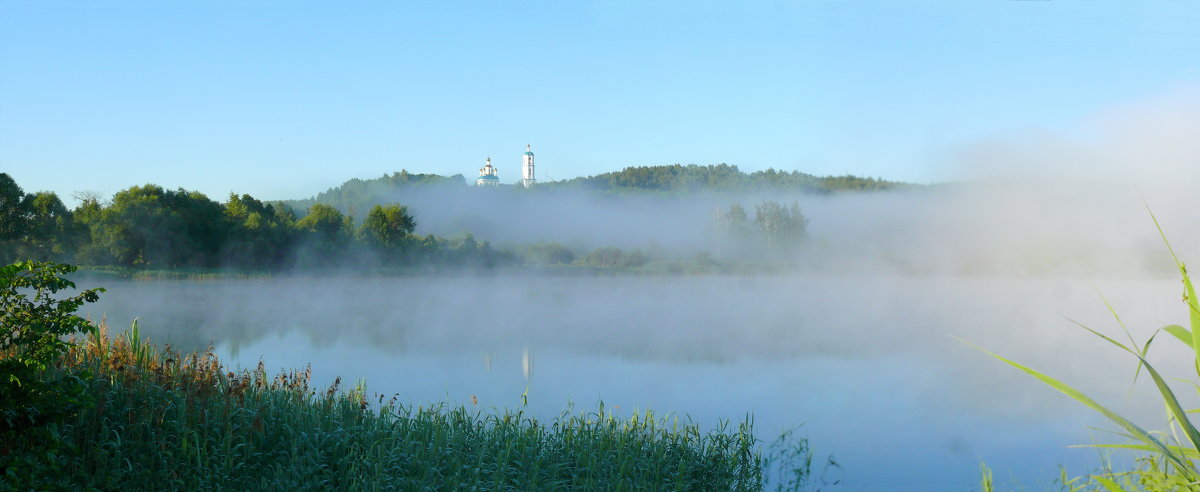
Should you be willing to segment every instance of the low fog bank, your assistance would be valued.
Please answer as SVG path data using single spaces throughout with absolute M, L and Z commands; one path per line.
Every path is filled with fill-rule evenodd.
M 1170 257 L 1137 188 L 1132 184 L 1079 179 L 1075 180 L 994 180 L 940 185 L 917 192 L 862 196 L 841 196 L 803 202 L 811 221 L 810 232 L 812 243 L 806 263 L 815 268 L 832 271 L 888 271 L 958 275 L 1069 275 L 1073 276 L 1140 275 L 1161 276 L 1175 271 Z M 1200 205 L 1195 194 L 1181 187 L 1155 186 L 1140 189 L 1177 250 L 1187 257 L 1190 251 L 1200 255 L 1200 236 L 1187 212 Z
M 704 250 L 724 262 L 774 260 L 780 252 L 741 247 L 722 237 L 713 213 L 740 204 L 753 222 L 756 205 L 771 200 L 787 205 L 795 201 L 809 220 L 807 241 L 784 256 L 809 271 L 971 275 L 1163 275 L 1175 270 L 1142 200 L 1157 216 L 1183 258 L 1200 258 L 1200 228 L 1194 227 L 1194 210 L 1200 209 L 1200 138 L 1200 86 L 1189 84 L 1092 115 L 1068 131 L 1033 131 L 1006 135 L 958 148 L 930 163 L 944 166 L 957 181 L 890 191 L 808 194 L 783 191 L 655 194 L 647 193 L 602 194 L 580 189 L 499 189 L 410 187 L 390 198 L 409 207 L 417 217 L 419 233 L 452 236 L 469 233 L 503 247 L 555 241 L 582 253 L 604 245 L 655 251 L 668 258 L 687 259 Z
M 989 275 L 1164 275 L 1174 268 L 1143 202 L 1143 196 L 1184 258 L 1200 256 L 1200 233 L 1188 212 L 1200 206 L 1198 196 L 1184 184 L 1148 184 L 1081 178 L 1073 179 L 999 179 L 941 184 L 901 191 L 827 194 L 767 193 L 673 195 L 605 195 L 576 191 L 514 193 L 503 190 L 468 190 L 452 201 L 437 193 L 415 190 L 400 198 L 417 216 L 418 233 L 452 237 L 468 233 L 502 248 L 549 242 L 564 244 L 578 255 L 606 246 L 641 250 L 668 260 L 689 260 L 704 251 L 723 263 L 782 261 L 796 264 L 806 271 L 839 273 L 888 271 L 908 274 Z M 753 225 L 756 206 L 768 201 L 799 205 L 808 222 L 807 239 L 783 251 L 752 248 L 722 235 L 713 213 L 741 205 Z
M 951 398 L 965 409 L 1017 420 L 1072 405 L 1030 378 L 951 338 L 960 337 L 1069 381 L 1104 401 L 1129 403 L 1134 361 L 1070 322 L 1076 320 L 1115 336 L 1120 334 L 1099 295 L 1109 298 L 1140 342 L 1162 325 L 1187 319 L 1176 281 L 1115 279 L 1091 282 L 1072 278 L 1013 278 L 917 277 L 884 274 L 871 276 L 809 275 L 677 277 L 525 277 L 349 279 L 304 280 L 290 279 L 203 282 L 129 282 L 111 285 L 100 303 L 85 310 L 94 319 L 106 314 L 113 327 L 125 327 L 135 316 L 153 339 L 191 350 L 212 344 L 235 355 L 246 349 L 270 362 L 294 349 L 319 354 L 312 364 L 331 377 L 350 362 L 320 354 L 354 352 L 354 359 L 397 359 L 473 353 L 482 372 L 484 357 L 515 358 L 528 351 L 701 366 L 754 363 L 781 364 L 843 361 L 864 367 L 910 367 L 916 375 L 909 384 L 933 400 Z M 1165 374 L 1188 375 L 1188 350 L 1163 337 L 1151 354 Z M 1152 419 L 1160 416 L 1158 404 L 1135 404 L 1132 411 Z M 311 349 L 278 346 L 281 339 L 311 345 Z M 571 370 L 540 365 L 538 371 Z

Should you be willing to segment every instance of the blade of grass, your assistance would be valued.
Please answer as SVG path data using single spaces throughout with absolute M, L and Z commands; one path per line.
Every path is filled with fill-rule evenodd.
M 1155 226 L 1181 274 L 1185 288 L 1184 299 L 1189 308 L 1189 317 L 1191 332 L 1196 333 L 1200 332 L 1200 300 L 1196 299 L 1195 289 L 1187 273 L 1186 265 L 1181 262 L 1169 242 L 1159 222 L 1147 203 L 1142 200 Z M 1200 376 L 1200 337 L 1192 337 L 1190 341 L 1194 351 L 1195 367 L 1198 376 Z
M 1096 481 L 1100 483 L 1106 490 L 1113 492 L 1122 492 L 1126 489 L 1123 488 L 1114 481 L 1106 477 L 1098 475 L 1093 475 L 1092 478 Z
M 1188 346 L 1192 346 L 1192 335 L 1189 330 L 1179 325 L 1173 324 L 1162 327 L 1162 330 L 1174 336 Z
M 1180 471 L 1187 474 L 1189 478 L 1196 475 L 1196 470 L 1191 462 L 1181 457 L 1158 439 L 1134 423 L 1105 407 L 1076 389 L 1058 380 L 1026 366 L 989 351 L 960 338 L 953 337 L 961 342 L 996 358 L 1036 378 L 1090 408 L 1100 413 L 1126 430 L 1131 435 L 1160 453 L 1177 466 Z
M 1142 355 L 1117 341 L 1082 324 L 1076 323 L 1078 325 L 1099 337 L 1128 352 L 1138 358 L 1140 366 L 1144 366 L 1154 381 L 1167 406 L 1170 413 L 1184 431 L 1189 441 L 1197 451 L 1200 451 L 1200 433 L 1187 417 L 1185 412 L 1177 398 L 1159 373 L 1145 359 Z
M 1157 451 L 1157 449 L 1144 444 L 1083 444 L 1079 445 L 1073 445 L 1067 446 L 1073 448 L 1090 448 L 1113 449 L 1125 449 L 1138 451 L 1153 452 Z M 1180 454 L 1190 459 L 1200 459 L 1200 453 L 1193 449 L 1172 445 L 1167 445 L 1167 447 Z

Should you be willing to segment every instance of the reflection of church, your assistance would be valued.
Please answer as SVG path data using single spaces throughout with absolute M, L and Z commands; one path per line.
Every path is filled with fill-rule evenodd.
M 536 181 L 534 173 L 534 155 L 531 150 L 531 146 L 527 144 L 527 148 L 523 155 L 522 174 L 522 178 L 519 185 L 525 188 L 530 188 L 534 185 Z M 498 175 L 498 169 L 492 166 L 490 157 L 488 157 L 484 167 L 480 169 L 479 176 L 476 181 L 476 186 L 498 186 L 500 182 Z

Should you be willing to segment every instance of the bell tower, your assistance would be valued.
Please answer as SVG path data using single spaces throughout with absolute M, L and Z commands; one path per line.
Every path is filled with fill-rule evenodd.
M 533 187 L 536 181 L 535 177 L 534 160 L 534 155 L 531 150 L 531 146 L 527 143 L 527 148 L 523 155 L 522 176 L 521 184 L 525 188 L 529 188 Z

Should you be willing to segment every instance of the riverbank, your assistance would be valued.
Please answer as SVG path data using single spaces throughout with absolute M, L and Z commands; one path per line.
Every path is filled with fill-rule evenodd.
M 602 267 L 579 265 L 500 266 L 489 268 L 378 267 L 315 269 L 267 270 L 244 270 L 220 268 L 181 268 L 175 269 L 102 266 L 80 266 L 77 277 L 102 282 L 107 279 L 136 280 L 196 280 L 263 279 L 286 277 L 342 277 L 371 278 L 482 275 L 571 276 L 692 276 L 719 275 L 772 275 L 797 272 L 801 267 L 794 264 L 770 264 L 734 263 L 726 264 L 670 261 L 654 261 L 642 265 L 626 267 Z
M 602 407 L 577 415 L 564 414 L 547 422 L 530 416 L 522 408 L 485 410 L 470 406 L 409 407 L 401 399 L 368 394 L 364 384 L 344 389 L 339 381 L 329 388 L 310 388 L 310 369 L 268 375 L 264 369 L 231 371 L 210 351 L 186 354 L 149 344 L 137 331 L 110 337 L 103 325 L 99 332 L 74 341 L 58 369 L 80 377 L 79 403 L 62 418 L 44 425 L 48 432 L 33 432 L 0 447 L 5 488 L 194 489 L 200 488 L 457 490 L 461 489 L 516 490 L 540 489 L 609 490 L 618 485 L 628 490 L 762 490 L 766 470 L 783 466 L 794 472 L 791 485 L 800 486 L 806 478 L 810 456 L 803 439 L 774 444 L 774 455 L 764 455 L 765 445 L 755 437 L 752 420 L 706 432 L 686 420 L 647 412 L 618 419 Z

